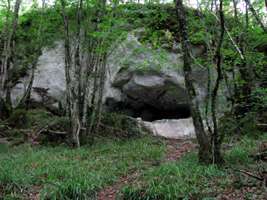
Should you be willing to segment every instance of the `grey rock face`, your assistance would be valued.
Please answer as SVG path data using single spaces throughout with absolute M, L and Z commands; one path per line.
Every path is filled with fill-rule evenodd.
M 116 111 L 120 111 L 135 117 L 141 117 L 142 119 L 151 121 L 154 120 L 167 118 L 168 119 L 184 117 L 189 117 L 190 113 L 188 103 L 188 98 L 184 83 L 182 54 L 176 49 L 180 49 L 178 44 L 174 45 L 174 49 L 170 51 L 167 51 L 163 49 L 153 49 L 139 42 L 137 36 L 140 35 L 133 31 L 128 36 L 124 42 L 117 48 L 115 53 L 108 59 L 109 69 L 113 70 L 110 76 L 109 74 L 106 81 L 104 104 L 106 104 L 109 110 Z M 193 73 L 199 95 L 199 99 L 202 100 L 205 96 L 204 88 L 205 86 L 204 80 L 207 80 L 207 70 L 196 66 Z M 193 54 L 196 56 L 203 54 L 204 50 L 202 46 L 194 48 Z
M 154 120 L 168 118 L 190 117 L 187 95 L 184 83 L 184 78 L 182 69 L 183 65 L 182 54 L 177 52 L 180 44 L 174 45 L 174 51 L 169 51 L 162 49 L 153 49 L 139 42 L 137 30 L 128 34 L 127 38 L 114 48 L 107 61 L 107 69 L 103 102 L 107 110 L 116 111 L 120 111 L 135 117 L 142 117 L 146 120 Z M 64 101 L 66 88 L 65 81 L 64 58 L 64 49 L 63 42 L 56 42 L 54 48 L 44 49 L 38 61 L 31 98 L 35 101 L 48 104 L 53 106 L 58 102 Z M 207 70 L 196 67 L 194 71 L 194 78 L 201 100 L 205 96 L 203 80 L 207 80 Z M 28 77 L 24 77 L 20 81 L 12 90 L 12 97 L 14 106 L 21 97 L 29 81 Z M 195 55 L 203 53 L 203 47 L 199 47 L 194 50 Z
M 65 68 L 64 59 L 64 50 L 63 43 L 59 42 L 55 44 L 55 48 L 49 49 L 44 49 L 42 54 L 39 58 L 37 66 L 37 70 L 35 72 L 35 78 L 33 84 L 33 88 L 42 88 L 47 89 L 47 95 L 52 97 L 59 101 L 64 97 L 64 93 L 66 88 L 65 79 L 65 73 L 64 66 Z
M 128 34 L 127 38 L 114 48 L 107 61 L 107 68 L 103 99 L 103 103 L 107 111 L 119 111 L 133 117 L 141 118 L 147 122 L 139 120 L 140 124 L 144 125 L 149 131 L 155 135 L 170 138 L 181 138 L 194 137 L 194 129 L 190 113 L 188 102 L 188 98 L 184 83 L 182 54 L 180 44 L 174 44 L 171 51 L 160 49 L 155 50 L 139 42 L 138 35 L 135 31 Z M 31 97 L 33 101 L 53 107 L 57 107 L 59 102 L 64 103 L 66 86 L 65 81 L 64 56 L 64 49 L 63 42 L 55 42 L 54 48 L 47 48 L 43 49 L 42 54 L 39 58 L 35 75 Z M 205 97 L 205 90 L 207 78 L 207 70 L 198 66 L 193 68 L 193 77 L 200 101 Z M 13 105 L 17 104 L 26 89 L 29 82 L 29 77 L 25 77 L 20 79 L 18 84 L 12 90 L 12 97 Z M 205 50 L 201 47 L 195 47 L 193 51 L 194 56 L 202 55 Z M 176 119 L 178 118 L 187 118 L 185 119 Z
M 49 104 L 53 105 L 57 102 L 64 100 L 64 95 L 66 87 L 65 80 L 64 57 L 64 48 L 62 42 L 56 42 L 53 48 L 47 48 L 43 49 L 42 54 L 38 60 L 37 67 L 35 71 L 33 84 L 32 87 L 31 97 L 35 102 Z M 15 107 L 23 95 L 29 83 L 29 77 L 25 77 L 20 79 L 18 84 L 13 88 L 11 92 L 12 102 Z

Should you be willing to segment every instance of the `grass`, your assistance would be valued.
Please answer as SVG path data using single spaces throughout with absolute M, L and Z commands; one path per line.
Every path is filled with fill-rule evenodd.
M 153 200 L 158 199 L 162 200 L 183 199 L 214 199 L 216 195 L 225 191 L 230 188 L 242 188 L 245 180 L 243 175 L 239 174 L 238 180 L 233 180 L 233 176 L 237 176 L 233 169 L 250 169 L 252 172 L 256 167 L 255 163 L 249 155 L 256 151 L 259 143 L 264 140 L 267 140 L 267 132 L 257 139 L 250 137 L 244 137 L 230 148 L 224 152 L 225 166 L 220 168 L 212 165 L 208 166 L 200 165 L 197 160 L 197 156 L 196 152 L 189 153 L 177 162 L 164 162 L 159 165 L 151 164 L 162 159 L 166 151 L 165 143 L 159 139 L 148 137 L 119 141 L 115 141 L 111 139 L 98 139 L 93 146 L 85 146 L 79 149 L 71 149 L 65 146 L 52 147 L 46 146 L 32 147 L 28 145 L 23 145 L 13 148 L 0 148 L 0 186 L 0 199 L 29 199 L 29 195 L 39 193 L 42 199 L 96 199 L 97 192 L 102 188 L 115 182 L 120 177 L 138 170 L 140 175 L 134 182 L 124 186 L 121 190 L 121 198 L 129 200 Z
M 237 183 L 233 179 L 234 169 L 239 169 L 241 168 L 250 169 L 255 172 L 256 165 L 252 158 L 249 155 L 256 151 L 260 142 L 267 139 L 267 133 L 265 133 L 256 140 L 250 137 L 244 137 L 229 150 L 225 151 L 225 166 L 221 168 L 212 165 L 208 166 L 200 165 L 197 161 L 197 157 L 196 153 L 192 153 L 188 154 L 180 160 L 176 162 L 162 164 L 158 167 L 154 167 L 144 172 L 136 182 L 126 186 L 121 191 L 125 199 L 130 200 L 153 200 L 158 199 L 162 200 L 183 199 L 212 199 L 218 194 L 223 192 L 227 188 L 231 188 L 232 186 L 241 187 L 239 186 L 245 183 Z M 242 181 L 242 179 L 239 173 L 239 181 Z
M 167 163 L 160 166 L 161 167 L 152 168 L 144 173 L 139 182 L 129 186 L 125 187 L 122 191 L 124 195 L 125 199 L 143 200 L 146 199 L 188 199 L 192 197 L 200 197 L 201 193 L 210 193 L 209 189 L 213 183 L 211 180 L 216 178 L 217 179 L 221 179 L 225 176 L 225 172 L 221 170 L 215 166 L 206 166 L 200 165 L 197 161 L 197 155 L 193 153 L 186 156 L 178 162 Z
M 83 147 L 79 149 L 70 149 L 64 146 L 54 147 L 32 147 L 27 145 L 19 146 L 13 149 L 9 149 L 5 152 L 0 153 L 0 196 L 2 192 L 3 199 L 19 199 L 23 198 L 27 199 L 27 195 L 34 192 L 33 189 L 38 190 L 41 194 L 42 199 L 94 199 L 97 191 L 101 188 L 115 181 L 121 176 L 132 170 L 140 170 L 145 167 L 147 162 L 156 160 L 160 160 L 164 153 L 165 149 L 165 145 L 156 139 L 146 137 L 138 139 L 134 139 L 126 141 L 119 141 L 105 140 L 97 141 L 93 146 Z

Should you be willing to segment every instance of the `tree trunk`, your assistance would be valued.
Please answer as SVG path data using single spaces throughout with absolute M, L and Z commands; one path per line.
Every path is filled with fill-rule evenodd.
M 234 17 L 236 20 L 238 16 L 237 7 L 237 0 L 233 0 L 234 12 Z
M 28 106 L 27 106 L 29 102 L 31 94 L 32 87 L 34 79 L 35 67 L 36 69 L 37 62 L 37 58 L 38 60 L 37 55 L 36 57 L 32 64 L 31 70 L 31 74 L 30 81 L 25 92 L 24 93 L 23 97 L 21 98 L 17 107 L 15 108 L 22 108 L 26 107 L 28 110 Z
M 97 116 L 96 131 L 100 130 L 99 129 L 99 126 L 101 121 L 102 113 L 102 106 L 103 94 L 105 82 L 106 65 L 106 52 L 103 53 L 105 54 L 100 57 L 102 57 L 101 60 L 100 72 L 99 83 L 99 90 L 97 106 L 96 115 Z
M 79 0 L 78 6 L 77 9 L 77 33 L 76 31 L 77 46 L 75 52 L 75 67 L 76 81 L 78 85 L 77 88 L 78 107 L 79 113 L 79 118 L 80 122 L 82 122 L 83 112 L 83 103 L 84 105 L 83 99 L 82 97 L 84 92 L 82 86 L 83 78 L 81 72 L 82 74 L 81 57 L 81 34 L 81 28 L 82 14 L 83 4 L 83 0 Z
M 214 88 L 212 92 L 211 101 L 212 120 L 213 122 L 213 132 L 211 140 L 212 144 L 213 164 L 221 164 L 223 160 L 221 154 L 220 149 L 221 142 L 218 130 L 218 125 L 216 113 L 217 101 L 217 96 L 219 88 L 220 82 L 222 79 L 222 73 L 221 62 L 222 58 L 221 53 L 221 49 L 223 42 L 225 30 L 224 21 L 223 4 L 222 0 L 220 0 L 219 10 L 220 18 L 220 28 L 221 28 L 220 32 L 220 36 L 217 47 L 215 56 L 216 60 L 217 77 Z
M 80 145 L 79 136 L 81 128 L 81 126 L 79 118 L 79 110 L 78 101 L 76 93 L 76 80 L 81 77 L 76 77 L 76 74 L 74 78 L 71 77 L 71 71 L 74 67 L 75 63 L 72 62 L 71 48 L 69 30 L 69 22 L 67 16 L 65 12 L 65 1 L 61 0 L 61 13 L 63 18 L 64 28 L 64 38 L 65 60 L 65 68 L 66 88 L 66 92 L 67 110 L 67 114 L 69 118 L 71 126 L 72 139 L 74 146 L 79 147 Z M 75 71 L 76 72 L 78 71 L 74 69 Z
M 35 71 L 37 64 L 39 55 L 41 54 L 42 42 L 43 40 L 42 35 L 41 35 L 43 30 L 44 14 L 46 4 L 46 0 L 42 0 L 42 4 L 41 19 L 39 24 L 37 37 L 36 46 L 34 47 L 35 51 L 34 57 L 32 63 L 31 70 L 31 74 L 30 81 L 24 94 L 19 103 L 17 107 L 26 107 L 28 110 L 29 104 L 29 102 L 31 95 L 32 86 L 34 81 L 34 77 Z
M 192 62 L 190 54 L 190 44 L 188 34 L 187 32 L 186 15 L 182 0 L 176 0 L 176 12 L 179 24 L 180 32 L 180 34 L 182 42 L 184 65 L 183 69 L 184 69 L 185 82 L 186 88 L 188 92 L 190 107 L 196 134 L 197 139 L 200 147 L 199 148 L 199 161 L 208 164 L 211 162 L 211 158 L 210 145 L 208 137 L 205 131 L 202 119 L 199 108 L 199 103 L 196 97 L 196 91 L 193 84 L 191 62 L 192 64 Z
M 93 52 L 94 63 L 93 61 L 93 75 L 94 73 L 93 87 L 91 103 L 92 107 L 91 117 L 86 130 L 87 134 L 87 135 L 91 134 L 96 131 L 98 131 L 99 124 L 101 119 L 102 105 L 102 100 L 104 83 L 105 75 L 105 67 L 106 63 L 105 59 L 106 59 L 105 53 L 102 47 L 103 43 L 103 39 L 95 38 L 96 42 L 94 42 L 94 45 L 92 49 L 96 51 Z M 97 32 L 99 28 L 98 24 L 100 22 L 104 15 L 106 3 L 106 0 L 102 0 L 97 3 L 96 7 L 95 14 L 94 13 L 95 19 L 93 25 L 93 30 Z
M 9 107 L 11 107 L 10 88 L 11 88 L 10 77 L 11 76 L 10 71 L 12 70 L 13 66 L 12 60 L 14 60 L 15 53 L 14 52 L 16 47 L 15 38 L 17 28 L 19 9 L 20 11 L 21 0 L 16 0 L 13 14 L 12 25 L 11 29 L 9 29 L 9 24 L 7 21 L 6 25 L 7 27 L 5 28 L 7 36 L 4 41 L 4 48 L 2 54 L 1 62 L 0 77 L 0 94 L 4 99 L 4 100 Z M 8 1 L 9 6 L 10 6 L 10 2 Z
M 89 134 L 93 132 L 96 116 L 97 108 L 97 104 L 96 100 L 97 90 L 99 87 L 98 80 L 100 76 L 101 72 L 100 71 L 101 60 L 100 55 L 96 54 L 96 59 L 94 69 L 94 74 L 93 87 L 91 103 L 92 107 L 91 119 L 90 123 L 88 127 L 87 134 Z
M 251 0 L 245 0 L 246 3 L 249 9 L 258 23 L 265 33 L 267 32 L 267 28 L 266 28 L 261 20 L 257 14 L 256 11 L 250 1 Z
M 242 35 L 241 33 L 237 39 L 236 37 L 236 43 L 240 46 L 241 62 L 241 63 L 237 65 L 237 68 L 240 74 L 240 76 L 244 83 L 240 86 L 238 87 L 237 83 L 236 85 L 235 83 L 235 90 L 234 95 L 235 93 L 234 100 L 234 113 L 237 119 L 238 119 L 244 116 L 250 110 L 251 106 L 251 95 L 253 84 L 252 86 L 253 78 L 253 74 L 250 69 L 247 63 L 247 59 L 245 53 L 244 54 L 246 47 L 245 35 L 243 34 L 248 34 L 248 28 L 249 24 L 248 11 L 249 6 L 250 5 L 246 4 L 246 8 L 245 19 L 246 25 Z M 240 20 L 236 16 L 235 20 L 238 26 L 240 26 L 241 25 Z

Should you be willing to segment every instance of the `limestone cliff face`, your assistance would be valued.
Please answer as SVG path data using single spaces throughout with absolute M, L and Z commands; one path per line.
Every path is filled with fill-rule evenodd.
M 52 105 L 64 100 L 66 86 L 65 81 L 64 56 L 64 47 L 62 42 L 56 42 L 53 46 L 53 48 L 46 48 L 42 50 L 42 54 L 39 58 L 35 72 L 31 97 L 34 101 Z M 29 77 L 22 77 L 12 90 L 11 94 L 12 98 L 12 102 L 14 106 L 17 104 L 26 89 L 29 82 Z
M 122 111 L 132 116 L 137 117 L 139 116 L 146 120 L 155 120 L 165 118 L 185 117 L 189 116 L 189 111 L 187 95 L 184 82 L 182 52 L 178 51 L 179 45 L 177 45 L 171 49 L 167 50 L 163 49 L 153 49 L 141 43 L 138 37 L 140 30 L 136 30 L 128 34 L 128 36 L 122 44 L 116 48 L 115 52 L 110 56 L 108 60 L 110 73 L 107 73 L 104 102 L 109 109 Z M 200 99 L 203 99 L 205 95 L 205 85 L 207 78 L 207 73 L 206 69 L 199 67 L 195 67 L 193 77 L 196 83 Z M 194 56 L 200 56 L 203 52 L 204 48 L 194 48 Z
M 179 115 L 179 110 L 181 111 L 180 115 L 188 113 L 187 97 L 182 69 L 183 63 L 181 51 L 179 49 L 179 44 L 168 50 L 162 49 L 153 49 L 139 41 L 140 30 L 136 30 L 129 33 L 125 40 L 115 46 L 107 61 L 107 68 L 103 102 L 108 110 L 114 111 L 118 110 L 135 117 L 140 116 L 148 120 L 155 120 L 153 116 L 157 115 L 161 118 L 172 118 L 172 115 Z M 55 106 L 59 101 L 64 102 L 65 81 L 64 58 L 64 49 L 63 42 L 57 41 L 53 48 L 47 48 L 43 49 L 42 54 L 39 58 L 36 71 L 31 98 L 35 101 Z M 206 69 L 199 67 L 195 67 L 194 76 L 198 90 L 200 99 L 204 99 L 205 93 L 204 85 L 207 78 L 207 73 Z M 12 99 L 14 106 L 21 96 L 29 81 L 27 77 L 23 77 L 19 82 L 12 90 Z M 203 48 L 199 47 L 194 49 L 195 56 L 200 56 L 203 52 Z M 168 116 L 160 116 L 166 112 Z
M 112 52 L 107 59 L 107 68 L 103 99 L 103 103 L 106 111 L 116 111 L 139 119 L 137 120 L 153 133 L 151 134 L 172 138 L 194 137 L 194 128 L 190 114 L 187 94 L 184 82 L 182 53 L 180 48 L 180 44 L 174 44 L 172 48 L 167 50 L 163 48 L 154 49 L 140 42 L 139 37 L 142 31 L 141 29 L 130 32 L 123 41 L 113 46 Z M 58 108 L 59 102 L 64 104 L 66 87 L 65 80 L 64 57 L 64 46 L 62 41 L 57 41 L 52 48 L 47 48 L 43 49 L 42 54 L 39 58 L 35 74 L 31 96 L 32 101 L 49 107 Z M 197 89 L 199 101 L 201 101 L 205 98 L 206 84 L 208 77 L 207 69 L 205 67 L 195 66 L 193 73 L 193 80 Z M 29 82 L 29 77 L 22 77 L 12 91 L 12 97 L 13 105 L 17 104 Z M 200 46 L 192 48 L 194 57 L 203 56 L 204 48 Z

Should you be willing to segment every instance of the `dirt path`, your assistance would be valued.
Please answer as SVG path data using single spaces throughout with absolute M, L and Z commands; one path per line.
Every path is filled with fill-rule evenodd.
M 188 140 L 180 140 L 168 139 L 167 141 L 166 139 L 167 147 L 167 151 L 166 155 L 159 164 L 166 162 L 170 162 L 178 160 L 184 155 L 194 149 L 197 146 Z M 128 174 L 130 175 L 120 177 L 119 180 L 112 185 L 108 186 L 104 188 L 98 193 L 97 198 L 99 200 L 115 200 L 121 188 L 126 185 L 136 180 L 140 175 L 137 171 L 133 172 Z M 152 163 L 151 166 L 153 165 Z

